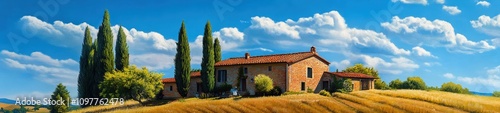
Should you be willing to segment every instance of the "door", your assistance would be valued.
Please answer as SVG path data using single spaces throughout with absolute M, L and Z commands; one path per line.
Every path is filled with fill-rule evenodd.
M 241 79 L 240 82 L 240 86 L 239 84 L 240 88 L 239 87 L 240 91 L 246 91 L 247 90 L 246 87 L 246 79 Z
M 199 81 L 196 86 L 197 91 L 196 89 L 196 91 L 200 94 L 202 91 L 202 85 Z
M 361 80 L 362 88 L 362 90 L 368 90 L 369 88 L 369 81 L 367 80 Z
M 322 82 L 323 86 L 323 89 L 328 90 L 329 90 L 329 85 L 328 81 L 324 81 Z

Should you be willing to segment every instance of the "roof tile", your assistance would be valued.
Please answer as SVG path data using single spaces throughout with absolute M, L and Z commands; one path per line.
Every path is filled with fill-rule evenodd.
M 166 78 L 162 79 L 162 82 L 165 83 L 175 83 L 175 78 Z M 197 71 L 189 73 L 192 74 L 189 76 L 194 77 L 200 77 L 201 75 L 200 71 Z
M 360 73 L 344 72 L 324 72 L 327 73 L 332 74 L 338 76 L 338 77 L 353 78 L 362 78 L 375 79 L 375 77 L 368 75 Z
M 296 52 L 298 53 L 278 54 L 259 56 L 250 56 L 248 59 L 244 57 L 237 57 L 231 58 L 217 62 L 214 66 L 225 66 L 236 65 L 253 64 L 257 64 L 276 63 L 294 63 L 305 59 L 311 57 L 315 56 L 319 59 L 327 64 L 329 64 L 329 62 L 323 58 L 318 55 L 317 53 L 313 52 Z

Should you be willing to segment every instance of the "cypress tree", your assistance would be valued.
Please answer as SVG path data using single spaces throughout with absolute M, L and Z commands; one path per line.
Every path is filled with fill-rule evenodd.
M 188 39 L 187 34 L 185 28 L 184 21 L 183 21 L 178 35 L 177 50 L 177 52 L 175 58 L 175 78 L 178 92 L 182 97 L 186 97 L 188 93 L 190 85 L 190 70 L 191 72 L 190 65 L 190 51 Z
M 214 76 L 214 51 L 213 47 L 214 47 L 213 43 L 211 27 L 210 22 L 208 21 L 205 26 L 203 40 L 203 56 L 201 64 L 201 73 L 203 92 L 207 93 L 211 93 L 213 90 L 215 85 Z
M 92 49 L 92 39 L 88 26 L 87 26 L 85 30 L 83 42 L 82 46 L 82 50 L 80 60 L 80 69 L 78 79 L 78 97 L 81 98 L 89 98 L 90 96 L 90 85 L 92 84 L 89 77 L 93 75 L 93 71 L 89 70 L 89 69 L 93 68 L 91 67 L 92 63 L 91 60 L 93 56 L 90 56 Z M 81 107 L 87 107 L 83 105 L 82 105 Z
M 109 14 L 107 9 L 104 13 L 103 20 L 101 26 L 99 27 L 99 31 L 97 35 L 97 50 L 95 54 L 95 60 L 94 58 L 95 66 L 95 70 L 96 74 L 94 76 L 95 83 L 92 84 L 93 86 L 92 98 L 97 98 L 101 97 L 99 95 L 100 91 L 98 87 L 98 84 L 102 82 L 104 78 L 104 74 L 107 72 L 112 72 L 114 69 L 114 65 L 113 44 L 113 36 L 110 25 Z
M 72 102 L 70 100 L 70 96 L 68 90 L 67 92 L 66 86 L 62 85 L 62 83 L 61 83 L 59 84 L 58 84 L 55 90 L 51 96 L 51 99 L 54 100 L 64 100 L 65 104 L 64 102 L 65 105 L 60 104 L 50 105 L 50 113 L 59 113 L 68 112 L 69 110 L 68 102 Z
M 215 63 L 216 63 L 220 61 L 221 61 L 222 57 L 221 52 L 221 48 L 219 40 L 219 38 L 216 38 L 214 44 L 214 53 Z
M 120 25 L 119 31 L 117 37 L 117 39 L 115 48 L 116 60 L 115 58 L 116 69 L 120 71 L 124 71 L 124 68 L 128 67 L 129 63 L 129 59 L 128 46 L 126 40 L 126 35 L 123 31 L 122 27 Z

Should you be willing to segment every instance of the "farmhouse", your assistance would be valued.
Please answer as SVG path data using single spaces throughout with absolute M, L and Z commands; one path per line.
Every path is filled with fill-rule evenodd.
M 279 87 L 284 91 L 305 91 L 311 88 L 314 92 L 318 92 L 323 89 L 329 89 L 330 85 L 334 78 L 331 77 L 344 78 L 348 78 L 352 80 L 353 88 L 354 91 L 361 90 L 368 90 L 374 88 L 374 77 L 359 73 L 333 72 L 329 72 L 329 62 L 320 56 L 316 51 L 314 46 L 309 49 L 311 51 L 293 53 L 258 56 L 251 56 L 248 52 L 242 57 L 235 57 L 220 61 L 215 64 L 215 76 L 216 86 L 226 83 L 239 88 L 239 93 L 254 95 L 255 91 L 254 77 L 260 74 L 264 74 L 273 79 L 274 85 Z M 174 98 L 181 97 L 177 92 L 174 78 L 167 78 L 162 80 L 165 88 L 163 93 L 166 98 Z M 191 72 L 191 81 L 190 90 L 187 96 L 192 97 L 201 92 L 201 81 L 200 72 Z M 243 77 L 239 77 L 238 73 L 241 68 L 243 71 Z

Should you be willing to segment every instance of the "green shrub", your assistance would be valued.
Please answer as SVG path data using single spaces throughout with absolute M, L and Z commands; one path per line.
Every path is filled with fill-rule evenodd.
M 273 80 L 269 77 L 263 74 L 261 74 L 257 75 L 254 79 L 255 83 L 255 88 L 257 92 L 262 93 L 266 93 L 272 90 L 273 88 Z
M 375 79 L 374 82 L 375 89 L 377 89 L 386 90 L 391 89 L 385 82 L 380 79 Z
M 429 86 L 425 89 L 429 91 L 433 90 L 440 91 L 442 89 L 436 86 Z
M 214 90 L 215 93 L 221 93 L 230 91 L 233 87 L 232 85 L 225 83 L 223 84 L 222 84 L 216 87 Z
M 307 93 L 314 93 L 314 90 L 308 87 L 307 89 Z
M 351 79 L 345 79 L 343 82 L 343 88 L 338 90 L 340 91 L 339 92 L 345 93 L 352 92 L 353 88 L 353 87 Z
M 294 95 L 301 94 L 305 94 L 305 92 L 296 92 L 292 91 L 288 91 L 286 92 L 285 92 L 281 95 Z
M 333 80 L 330 84 L 330 90 L 328 91 L 332 92 L 336 92 L 340 90 L 341 88 L 342 90 L 343 84 L 344 79 L 338 78 L 334 76 L 332 76 L 330 77 L 334 79 Z
M 149 71 L 146 67 L 140 68 L 135 67 L 137 66 L 129 66 L 129 68 L 125 68 L 124 71 L 119 71 L 112 73 L 106 73 L 103 81 L 99 85 L 100 92 L 100 96 L 107 98 L 120 98 L 131 99 L 137 101 L 142 104 L 145 99 L 153 99 L 156 95 L 163 87 L 161 80 L 162 75 L 164 74 Z
M 397 80 L 394 80 L 389 83 L 389 87 L 393 89 L 401 89 L 403 82 L 399 79 L 395 79 Z
M 496 97 L 500 97 L 500 91 L 494 91 L 492 96 Z
M 331 97 L 331 96 L 330 92 L 329 92 L 325 90 L 322 90 L 318 93 L 323 96 Z
M 208 93 L 203 93 L 203 92 L 199 94 L 199 98 L 202 99 L 210 98 L 212 96 Z
M 470 94 L 469 90 L 466 88 L 461 88 L 463 87 L 459 84 L 456 84 L 452 82 L 448 82 L 443 84 L 442 85 L 440 90 L 443 91 L 457 93 Z
M 269 91 L 267 95 L 278 96 L 282 94 L 282 89 L 278 86 L 274 86 L 274 87 L 270 92 Z
M 424 90 L 426 89 L 426 85 L 424 81 L 419 77 L 417 76 L 413 76 L 415 77 L 409 77 L 408 76 L 407 81 L 403 82 L 402 87 L 402 89 L 417 89 Z

